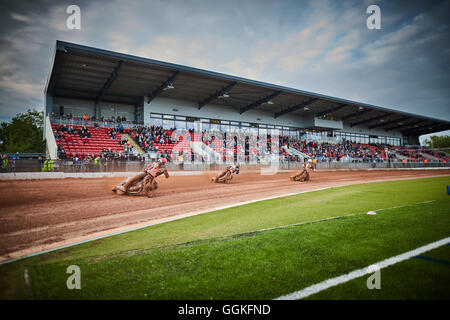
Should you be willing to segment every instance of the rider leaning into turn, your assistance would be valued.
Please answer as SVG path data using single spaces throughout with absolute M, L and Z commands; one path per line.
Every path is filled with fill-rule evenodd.
M 291 180 L 302 178 L 306 177 L 306 176 L 309 172 L 309 170 L 315 170 L 312 159 L 310 159 L 302 165 L 303 169 L 301 172 L 299 171 L 293 176 L 291 176 Z
M 164 158 L 160 158 L 159 160 L 146 167 L 144 170 L 144 172 L 137 175 L 132 178 L 126 183 L 123 185 L 118 187 L 121 191 L 126 192 L 129 186 L 148 175 L 152 176 L 153 179 L 157 177 L 162 174 L 164 174 L 166 178 L 169 178 L 169 175 L 165 166 L 168 160 Z
M 227 167 L 218 175 L 214 178 L 213 177 L 213 181 L 217 182 L 220 178 L 224 177 L 227 173 L 228 172 L 230 172 L 232 176 L 233 173 L 239 174 L 240 165 L 239 164 L 235 164 L 233 165 L 227 165 Z

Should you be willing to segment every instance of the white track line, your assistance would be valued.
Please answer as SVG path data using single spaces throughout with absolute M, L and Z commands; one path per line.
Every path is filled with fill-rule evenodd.
M 366 212 L 361 212 L 357 213 L 349 214 L 339 216 L 323 218 L 321 219 L 296 223 L 291 224 L 272 227 L 243 232 L 239 233 L 229 234 L 219 237 L 222 238 L 248 234 L 257 232 L 261 232 L 273 230 L 286 228 L 294 226 L 298 226 L 308 224 L 327 221 L 329 220 L 333 220 L 342 218 L 347 217 L 359 215 L 366 214 Z M 419 202 L 405 205 L 383 208 L 372 210 L 374 212 L 390 210 L 394 209 L 407 207 L 421 204 L 432 203 L 438 200 L 431 200 L 429 201 Z
M 327 289 L 374 272 L 371 267 L 375 265 L 380 269 L 387 267 L 419 255 L 423 253 L 437 248 L 450 243 L 450 237 L 426 245 L 404 253 L 384 260 L 367 267 L 353 271 L 347 274 L 332 278 L 305 288 L 287 295 L 276 298 L 275 300 L 295 300 L 302 299 Z

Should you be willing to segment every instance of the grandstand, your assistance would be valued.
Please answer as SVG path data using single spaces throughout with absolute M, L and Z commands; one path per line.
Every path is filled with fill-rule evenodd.
M 152 159 L 164 156 L 175 162 L 178 154 L 183 154 L 187 159 L 197 157 L 205 161 L 219 158 L 223 160 L 232 152 L 234 159 L 240 154 L 240 161 L 249 161 L 252 157 L 258 161 L 267 156 L 276 140 L 271 138 L 275 129 L 279 136 L 279 154 L 281 161 L 302 161 L 306 158 L 316 158 L 320 162 L 332 161 L 351 162 L 414 162 L 447 163 L 450 156 L 442 151 L 419 149 L 419 135 L 450 129 L 450 122 L 372 105 L 189 67 L 104 50 L 67 42 L 57 41 L 45 90 L 45 128 L 44 133 L 47 143 L 47 153 L 51 158 L 100 157 L 104 151 L 121 155 L 132 155 Z M 59 131 L 62 126 L 71 127 L 77 130 L 86 127 L 92 135 L 83 141 L 79 136 Z M 242 139 L 231 140 L 225 132 L 235 130 Z M 216 130 L 222 137 L 207 135 L 204 130 Z

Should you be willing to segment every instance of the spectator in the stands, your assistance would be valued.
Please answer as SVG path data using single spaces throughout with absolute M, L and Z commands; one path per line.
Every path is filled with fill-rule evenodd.
M 121 124 L 120 122 L 117 127 L 117 130 L 121 133 L 123 133 L 123 128 L 124 130 L 123 126 L 122 122 Z
M 116 139 L 116 134 L 115 130 L 110 130 L 110 140 L 112 140 Z
M 1 156 L 1 162 L 0 166 L 1 172 L 7 172 L 9 162 L 6 154 L 5 154 Z
M 66 157 L 66 153 L 64 148 L 63 147 L 62 143 L 60 143 L 58 147 L 58 158 L 63 159 L 67 158 Z
M 66 138 L 66 140 L 69 144 L 69 142 L 73 144 L 74 144 L 74 143 L 73 139 L 71 135 L 67 135 Z

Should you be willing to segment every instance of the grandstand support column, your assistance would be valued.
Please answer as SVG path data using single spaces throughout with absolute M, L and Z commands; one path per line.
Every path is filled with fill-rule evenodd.
M 45 120 L 45 117 L 49 116 L 51 114 L 53 106 L 53 97 L 50 93 L 46 92 L 45 97 L 45 102 L 44 100 L 45 105 L 44 112 L 44 122 L 43 135 L 43 139 L 46 139 L 46 128 L 47 124 Z
M 134 107 L 135 107 L 135 119 L 137 123 L 139 123 L 144 120 L 143 114 L 144 116 L 144 111 L 145 97 L 141 97 Z
M 57 157 L 57 146 L 56 142 L 52 128 L 50 121 L 50 117 L 48 114 L 45 118 L 45 125 L 46 123 L 44 134 L 45 134 L 46 142 L 46 152 L 50 159 L 55 160 Z
M 101 117 L 101 106 L 99 104 L 95 104 L 94 108 L 95 116 L 96 119 L 100 119 Z

